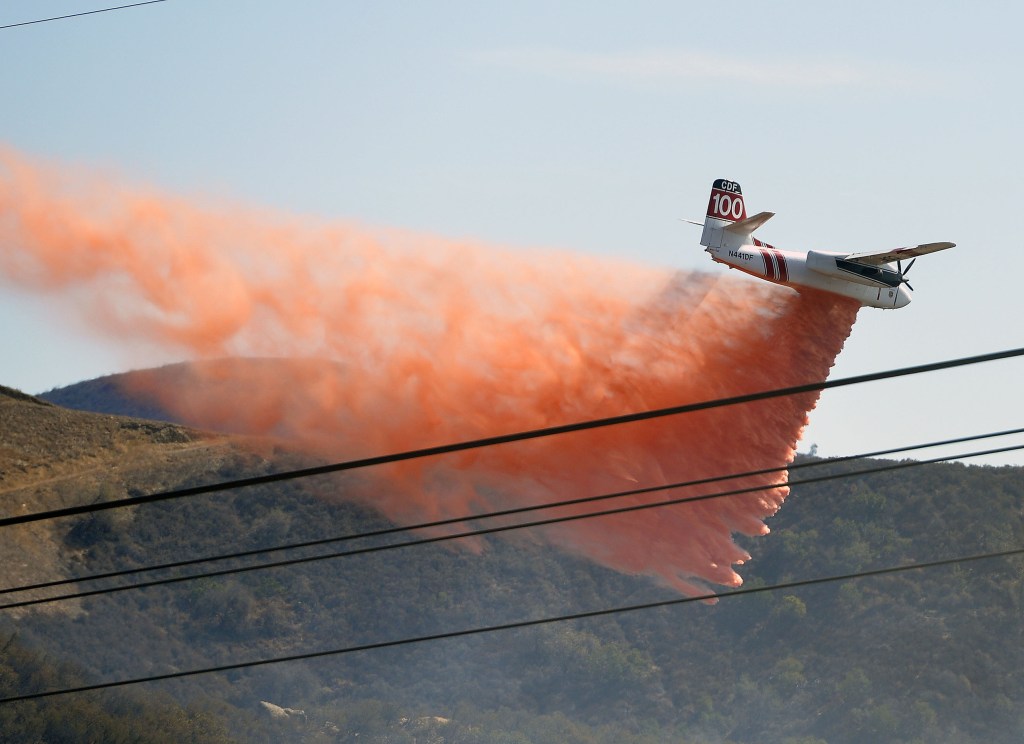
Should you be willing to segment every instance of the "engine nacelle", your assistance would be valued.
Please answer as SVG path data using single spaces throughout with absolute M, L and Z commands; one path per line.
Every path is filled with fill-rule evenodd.
M 852 261 L 845 260 L 846 254 L 829 253 L 810 250 L 807 255 L 806 262 L 807 268 L 824 275 L 841 279 L 872 287 L 883 287 L 898 288 L 901 282 L 901 277 L 898 271 L 886 266 L 872 266 Z

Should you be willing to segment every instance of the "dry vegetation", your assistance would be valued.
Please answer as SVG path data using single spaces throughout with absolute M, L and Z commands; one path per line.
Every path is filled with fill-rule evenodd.
M 124 498 L 131 489 L 153 491 L 174 486 L 192 466 L 207 471 L 217 466 L 216 450 L 228 451 L 228 437 L 207 434 L 171 424 L 69 410 L 0 385 L 0 516 L 34 513 L 82 503 Z M 0 586 L 19 586 L 68 576 L 68 561 L 75 556 L 62 543 L 68 525 L 49 521 L 6 527 L 0 544 Z M 54 605 L 54 611 L 74 612 L 75 604 Z M 130 519 L 130 510 L 121 517 Z
M 713 606 L 694 605 L 408 647 L 194 678 L 190 681 L 137 687 L 137 704 L 126 707 L 123 696 L 58 698 L 37 708 L 0 705 L 0 738 L 6 742 L 85 741 L 305 742 L 565 742 L 569 744 L 726 743 L 853 744 L 865 741 L 1009 744 L 1020 741 L 1024 695 L 1024 566 L 1018 557 L 731 598 Z M 494 539 L 480 554 L 437 544 L 327 560 L 36 606 L 20 615 L 0 613 L 0 696 L 91 681 L 128 678 L 363 644 L 664 599 L 665 589 L 529 542 Z M 752 588 L 922 561 L 1009 550 L 1024 545 L 1024 470 L 937 464 L 897 472 L 857 475 L 864 463 L 817 462 L 816 466 L 845 478 L 795 487 L 767 537 L 747 540 L 754 558 L 742 569 Z M 351 498 L 350 480 L 334 479 L 300 479 L 4 530 L 0 543 L 0 587 L 134 567 L 374 532 L 389 525 Z M 0 516 L 314 465 L 301 455 L 154 421 L 67 410 L 0 388 Z M 283 719 L 267 712 L 290 709 L 305 711 Z M 81 395 L 104 403 L 85 383 Z M 137 733 L 111 735 L 132 723 Z

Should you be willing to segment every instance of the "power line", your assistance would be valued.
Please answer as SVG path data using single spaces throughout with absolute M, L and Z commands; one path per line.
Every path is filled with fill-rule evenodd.
M 150 0 L 143 2 L 138 2 L 124 5 L 81 12 L 59 16 L 9 24 L 0 26 L 0 30 L 10 28 L 37 24 L 54 21 L 96 14 L 165 2 L 167 0 Z
M 696 602 L 725 599 L 774 591 L 789 590 L 831 583 L 1015 556 L 1024 554 L 1024 547 L 1007 550 L 849 573 L 780 583 L 764 586 L 623 606 L 425 635 L 271 658 L 106 682 L 0 698 L 0 704 L 39 699 L 61 695 L 94 691 L 150 682 L 164 681 L 201 675 L 239 670 L 274 664 L 315 659 L 421 643 L 453 639 L 545 625 L 671 607 Z
M 1024 347 L 1008 350 L 908 367 L 700 402 L 530 430 L 336 463 L 126 498 L 4 518 L 0 520 L 1 527 L 167 500 L 375 466 L 587 430 L 660 418 L 687 413 L 830 389 L 1024 356 Z
M 853 455 L 717 476 L 677 483 L 499 510 L 365 532 L 205 557 L 189 559 L 149 566 L 143 566 L 97 574 L 0 589 L 0 595 L 45 589 L 86 582 L 124 577 L 141 573 L 175 569 L 207 563 L 252 557 L 271 553 L 309 548 L 356 540 L 382 537 L 399 533 L 428 530 L 464 523 L 518 515 L 544 510 L 573 506 L 658 491 L 697 486 L 764 475 L 844 463 L 890 455 L 1024 433 L 1024 427 L 996 432 L 992 432 L 879 450 Z M 0 610 L 10 607 L 0 605 Z
M 522 529 L 528 529 L 603 516 L 608 516 L 751 493 L 779 488 L 813 484 L 858 476 L 878 474 L 943 462 L 954 459 L 964 459 L 1024 449 L 1024 444 L 917 461 L 909 461 L 848 473 L 833 474 L 773 485 L 762 485 L 645 504 L 637 504 L 594 512 L 550 518 L 529 522 L 490 527 L 390 544 L 371 546 L 335 553 L 303 557 L 154 580 L 51 597 L 26 600 L 0 605 L 0 610 L 20 608 L 53 602 L 111 594 L 134 589 L 149 588 L 205 578 L 213 578 L 267 569 L 299 565 L 324 560 L 354 556 L 437 543 L 458 539 L 483 536 Z M 677 484 L 622 492 L 619 496 L 631 495 L 679 487 Z

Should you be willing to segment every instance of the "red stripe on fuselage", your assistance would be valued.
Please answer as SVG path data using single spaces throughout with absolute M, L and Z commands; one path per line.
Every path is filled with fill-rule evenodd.
M 789 281 L 788 268 L 785 258 L 780 251 L 772 247 L 771 249 L 776 259 L 779 272 L 779 281 L 785 283 Z
M 765 276 L 773 281 L 785 282 L 789 282 L 788 266 L 784 255 L 776 248 L 756 238 L 753 238 L 753 244 L 759 248 L 765 263 Z
M 778 281 L 779 273 L 774 254 L 770 251 L 764 248 L 760 248 L 760 252 L 765 262 L 765 277 L 773 281 Z

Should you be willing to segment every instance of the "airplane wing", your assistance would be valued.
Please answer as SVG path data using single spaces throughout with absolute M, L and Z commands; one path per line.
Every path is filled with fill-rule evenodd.
M 915 257 L 955 247 L 955 243 L 949 242 L 937 242 L 924 244 L 912 247 L 906 247 L 888 250 L 865 253 L 851 254 L 845 257 L 845 260 L 872 266 L 878 266 L 896 261 Z

